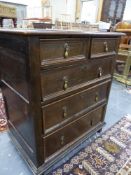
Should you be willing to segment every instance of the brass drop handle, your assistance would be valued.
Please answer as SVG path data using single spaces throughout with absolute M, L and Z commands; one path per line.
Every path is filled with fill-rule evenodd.
M 93 125 L 93 121 L 91 119 L 90 124 L 92 127 Z
M 67 107 L 63 107 L 63 118 L 66 118 L 67 116 Z
M 65 138 L 63 134 L 60 139 L 61 145 L 64 145 L 65 141 Z
M 105 52 L 108 52 L 109 50 L 107 42 L 105 40 L 104 45 Z
M 96 93 L 95 97 L 95 101 L 98 102 L 99 98 L 98 93 Z
M 69 55 L 69 47 L 68 43 L 65 43 L 64 47 L 65 49 L 64 54 L 64 58 L 67 58 Z
M 64 82 L 64 86 L 63 87 L 65 91 L 68 87 L 68 80 L 65 79 Z
M 99 67 L 98 69 L 99 73 L 98 76 L 101 77 L 103 73 L 102 67 Z

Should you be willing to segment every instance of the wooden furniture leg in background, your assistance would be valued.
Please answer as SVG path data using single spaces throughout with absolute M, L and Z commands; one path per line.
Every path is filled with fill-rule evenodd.
M 131 64 L 131 51 L 127 51 L 125 54 L 125 57 L 127 54 L 127 59 L 125 65 L 123 73 L 123 75 L 120 75 L 116 73 L 114 74 L 114 78 L 119 81 L 127 85 L 131 85 L 131 77 L 130 79 L 129 75 Z

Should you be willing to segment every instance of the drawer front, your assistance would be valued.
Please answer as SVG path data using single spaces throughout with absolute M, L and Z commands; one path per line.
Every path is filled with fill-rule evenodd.
M 84 38 L 82 39 L 70 39 L 48 40 L 41 40 L 40 45 L 40 53 L 41 65 L 56 64 L 57 62 L 57 64 L 61 62 L 65 62 L 74 59 L 72 60 L 83 59 L 86 57 L 86 48 L 87 44 Z
M 64 94 L 70 91 L 73 91 L 74 89 L 82 84 L 95 79 L 98 79 L 103 76 L 111 74 L 113 67 L 112 63 L 112 59 L 110 58 L 111 59 L 91 60 L 83 64 L 76 65 L 74 66 L 70 66 L 62 68 L 52 69 L 47 71 L 43 71 L 41 74 L 41 81 L 42 91 L 43 101 L 45 101 L 52 98 L 60 95 L 61 93 Z
M 56 129 L 61 125 L 65 125 L 65 123 L 69 122 L 75 119 L 76 119 L 84 114 L 88 111 L 92 109 L 93 107 L 97 105 L 101 102 L 105 102 L 107 99 L 109 89 L 110 85 L 110 81 L 109 81 L 102 83 L 88 89 L 84 90 L 84 91 L 68 97 L 59 101 L 48 105 L 44 107 L 43 108 L 43 120 L 45 128 L 45 134 L 52 131 Z
M 54 153 L 58 151 L 65 146 L 72 142 L 79 138 L 79 137 L 90 129 L 97 124 L 102 122 L 103 114 L 105 108 L 104 107 L 100 107 L 95 110 L 94 111 L 87 114 L 80 119 L 73 123 L 65 127 L 60 130 L 49 136 L 44 139 L 45 153 L 45 159 L 52 155 Z
M 94 58 L 102 56 L 107 56 L 115 54 L 113 55 L 115 55 L 117 50 L 118 42 L 118 40 L 117 39 L 113 39 L 107 38 L 109 39 L 105 38 L 94 38 L 93 40 L 92 38 L 91 51 L 91 58 Z

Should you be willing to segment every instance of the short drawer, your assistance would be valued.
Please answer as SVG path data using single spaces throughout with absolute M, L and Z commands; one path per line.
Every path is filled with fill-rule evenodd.
M 101 103 L 106 102 L 107 100 L 110 84 L 110 80 L 107 81 L 102 83 L 78 93 L 56 102 L 43 107 L 42 109 L 43 111 L 43 118 L 45 134 L 48 134 L 48 132 L 51 132 L 61 126 L 61 127 L 67 123 L 72 121 L 73 120 L 78 118 L 84 114 L 88 112 L 87 111 L 91 110 L 95 107 Z
M 71 144 L 70 145 L 76 141 L 76 139 L 80 139 L 81 136 L 87 132 L 92 128 L 98 124 L 102 123 L 103 119 L 104 109 L 106 108 L 102 107 L 100 107 L 95 110 L 89 113 L 88 113 L 81 118 L 75 122 L 65 127 L 58 131 L 57 131 L 51 135 L 44 138 L 45 154 L 45 159 L 52 155 L 53 154 L 58 151 L 65 146 L 69 144 Z
M 88 41 L 83 38 L 84 39 L 62 39 L 56 40 L 58 39 L 48 40 L 40 40 L 40 53 L 41 65 L 44 66 L 48 65 L 49 64 L 56 64 L 73 60 L 76 61 L 81 59 L 85 59 L 86 57 L 86 49 Z
M 109 38 L 93 38 L 91 44 L 91 58 L 98 58 L 102 56 L 106 57 L 105 56 L 115 55 L 117 50 L 118 45 L 118 41 L 117 39 Z
M 112 58 L 108 58 L 110 59 L 89 60 L 89 61 L 82 64 L 76 65 L 60 68 L 53 69 L 47 70 L 43 70 L 41 74 L 41 84 L 43 100 L 44 101 L 48 100 L 60 95 L 74 90 L 75 89 L 80 87 L 81 85 L 86 84 L 90 81 L 96 79 L 98 79 L 104 76 L 111 74 L 113 69 Z

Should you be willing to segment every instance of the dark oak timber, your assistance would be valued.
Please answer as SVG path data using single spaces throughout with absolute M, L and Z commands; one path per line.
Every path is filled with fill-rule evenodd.
M 5 100 L 7 117 L 8 117 L 9 133 L 13 142 L 19 150 L 34 174 L 48 173 L 52 165 L 58 161 L 68 153 L 79 145 L 83 141 L 87 139 L 93 134 L 101 129 L 104 123 L 104 118 L 110 90 L 117 51 L 118 49 L 119 39 L 122 34 L 123 33 L 79 32 L 56 30 L 20 30 L 14 29 L 10 30 L 0 29 L 0 82 L 4 99 Z

